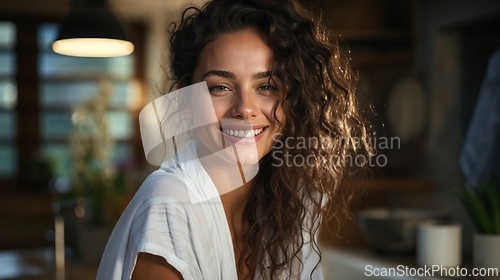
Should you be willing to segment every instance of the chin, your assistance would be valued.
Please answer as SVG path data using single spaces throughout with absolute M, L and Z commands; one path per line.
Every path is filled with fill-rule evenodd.
M 258 156 L 250 155 L 249 156 L 245 155 L 241 156 L 243 155 L 238 154 L 239 163 L 243 166 L 245 166 L 254 165 L 259 163 L 260 159 Z
M 241 145 L 235 144 L 234 147 L 237 154 L 238 160 L 241 165 L 254 165 L 259 163 L 260 159 L 258 148 L 254 145 Z

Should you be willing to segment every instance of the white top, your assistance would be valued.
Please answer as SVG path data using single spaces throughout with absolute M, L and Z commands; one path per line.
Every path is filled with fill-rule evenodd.
M 96 279 L 109 280 L 130 279 L 136 262 L 138 253 L 143 252 L 161 256 L 181 274 L 184 280 L 194 279 L 213 280 L 225 279 L 232 280 L 237 279 L 236 264 L 230 231 L 220 197 L 216 197 L 193 205 L 190 195 L 197 195 L 211 197 L 216 188 L 199 161 L 193 156 L 196 152 L 196 144 L 192 143 L 180 156 L 180 166 L 172 162 L 166 162 L 146 179 L 118 221 L 111 235 L 102 258 Z M 319 257 L 307 243 L 301 250 L 304 266 L 300 273 L 300 279 L 309 279 L 311 272 L 318 262 Z M 313 279 L 323 279 L 321 269 L 314 270 Z M 182 159 L 194 159 L 186 162 Z

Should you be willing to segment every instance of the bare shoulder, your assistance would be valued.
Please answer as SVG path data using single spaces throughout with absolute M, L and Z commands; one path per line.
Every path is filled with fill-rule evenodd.
M 132 280 L 181 280 L 183 279 L 180 273 L 172 266 L 162 257 L 151 254 L 145 253 L 139 253 L 135 267 L 132 276 Z

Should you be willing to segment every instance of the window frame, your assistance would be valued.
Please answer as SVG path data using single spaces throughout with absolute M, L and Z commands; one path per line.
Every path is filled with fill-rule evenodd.
M 41 24 L 52 23 L 58 23 L 60 17 L 52 16 L 11 16 L 0 13 L 0 21 L 10 21 L 16 26 L 16 43 L 14 47 L 16 59 L 16 72 L 13 78 L 17 87 L 18 97 L 17 104 L 14 108 L 16 119 L 15 147 L 17 148 L 17 167 L 14 176 L 0 177 L 0 193 L 14 193 L 30 191 L 26 177 L 26 169 L 34 154 L 41 149 L 44 144 L 44 140 L 41 134 L 41 126 L 40 119 L 43 112 L 40 88 L 42 78 L 39 75 L 39 62 L 38 29 Z M 141 100 L 145 100 L 145 67 L 144 51 L 146 23 L 136 21 L 129 24 L 135 49 L 132 55 L 134 60 L 133 80 L 138 83 L 137 90 Z M 143 104 L 137 108 L 131 110 L 133 128 L 130 140 L 133 157 L 137 167 L 145 166 L 146 162 L 144 158 L 139 128 L 138 116 Z M 117 143 L 124 142 L 118 139 Z

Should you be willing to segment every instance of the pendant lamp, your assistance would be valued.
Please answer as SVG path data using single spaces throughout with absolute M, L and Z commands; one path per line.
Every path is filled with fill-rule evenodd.
M 82 57 L 112 57 L 129 55 L 133 52 L 134 46 L 128 38 L 124 24 L 110 8 L 107 0 L 72 0 L 69 12 L 63 16 L 60 22 L 59 33 L 52 46 L 54 52 L 64 55 Z

